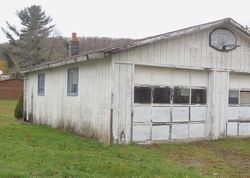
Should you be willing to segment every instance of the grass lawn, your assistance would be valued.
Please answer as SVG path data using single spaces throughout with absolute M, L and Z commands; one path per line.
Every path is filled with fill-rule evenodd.
M 17 102 L 15 101 L 0 101 L 0 177 L 172 177 L 188 177 L 192 178 L 197 177 L 250 177 L 250 139 L 226 139 L 212 142 L 204 141 L 192 143 L 172 144 L 136 145 L 104 145 L 96 141 L 86 139 L 67 133 L 51 129 L 45 126 L 38 126 L 15 120 L 13 114 L 14 108 Z

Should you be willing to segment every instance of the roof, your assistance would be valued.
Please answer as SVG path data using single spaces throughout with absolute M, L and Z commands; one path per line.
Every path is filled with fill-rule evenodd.
M 234 28 L 238 30 L 244 34 L 250 39 L 250 31 L 235 21 L 231 18 L 226 18 L 219 20 L 215 21 L 186 28 L 162 34 L 141 39 L 135 41 L 120 45 L 102 49 L 88 52 L 88 53 L 77 55 L 59 60 L 54 61 L 45 63 L 27 68 L 26 68 L 21 72 L 25 73 L 50 68 L 61 66 L 78 62 L 86 61 L 92 59 L 96 59 L 103 58 L 108 55 L 140 46 L 141 46 L 149 44 L 162 40 L 170 39 L 175 38 L 189 34 L 205 30 L 211 28 L 221 26 L 223 25 L 228 26 Z

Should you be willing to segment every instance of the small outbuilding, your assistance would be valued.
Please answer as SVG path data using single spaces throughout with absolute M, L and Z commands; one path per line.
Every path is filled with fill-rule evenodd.
M 250 136 L 250 31 L 230 18 L 216 21 L 179 30 L 135 41 L 127 44 L 90 52 L 85 54 L 72 56 L 66 59 L 59 60 L 25 69 L 24 106 L 25 118 L 37 124 L 46 124 L 56 128 L 67 129 L 88 137 L 94 137 L 105 143 L 158 142 L 181 140 L 216 139 L 231 136 Z
M 0 80 L 0 100 L 18 100 L 21 96 L 23 92 L 23 80 L 19 79 L 9 79 L 5 80 Z

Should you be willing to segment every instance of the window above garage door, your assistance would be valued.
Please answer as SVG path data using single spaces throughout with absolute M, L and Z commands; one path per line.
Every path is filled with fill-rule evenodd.
M 135 66 L 134 87 L 134 103 L 141 104 L 160 104 L 191 105 L 205 105 L 207 101 L 207 93 L 208 73 L 204 71 L 193 70 L 177 69 L 172 69 L 160 67 L 155 67 Z M 144 98 L 143 102 L 137 98 Z M 147 93 L 143 92 L 147 89 Z
M 172 104 L 170 103 L 177 104 L 190 104 L 194 105 L 196 104 L 205 105 L 207 100 L 207 95 L 206 88 L 195 88 L 175 87 L 173 89 L 169 87 L 148 86 L 135 86 L 134 89 L 134 103 L 141 104 Z

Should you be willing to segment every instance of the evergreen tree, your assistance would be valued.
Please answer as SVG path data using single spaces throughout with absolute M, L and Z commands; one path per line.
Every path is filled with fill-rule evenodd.
M 46 46 L 48 38 L 52 31 L 55 25 L 51 25 L 52 19 L 51 17 L 46 15 L 45 11 L 42 10 L 41 6 L 36 5 L 32 5 L 32 6 L 25 8 L 22 10 L 17 12 L 17 16 L 18 16 L 21 22 L 21 29 L 18 29 L 15 25 L 10 25 L 8 21 L 6 22 L 8 30 L 2 28 L 2 30 L 5 34 L 9 41 L 10 46 L 9 50 L 16 58 L 20 67 L 28 67 L 42 62 L 49 58 L 46 56 L 49 52 L 49 50 Z

